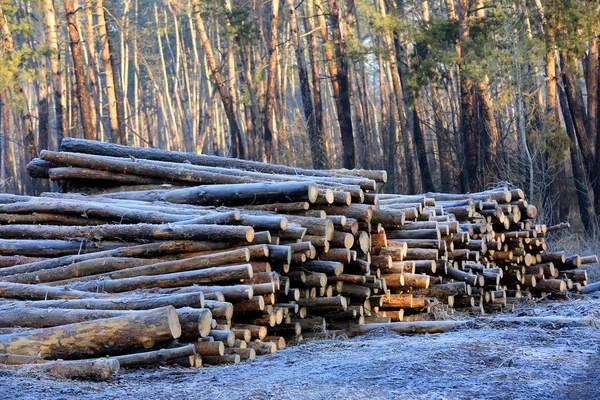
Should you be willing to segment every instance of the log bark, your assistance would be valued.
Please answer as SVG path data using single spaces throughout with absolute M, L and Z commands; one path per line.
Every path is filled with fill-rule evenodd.
M 170 288 L 184 286 L 189 286 L 195 284 L 225 282 L 248 278 L 252 278 L 252 267 L 249 263 L 237 266 L 216 267 L 200 270 L 149 276 L 143 276 L 130 278 L 114 279 L 104 279 L 86 282 L 74 283 L 70 287 L 77 290 L 96 292 L 124 292 L 138 289 L 158 287 L 159 288 Z
M 58 288 L 40 284 L 36 285 L 32 285 L 7 282 L 0 282 L 0 297 L 24 300 L 48 300 L 94 298 L 109 298 L 114 297 L 108 294 L 98 293 L 92 293 L 76 290 L 72 290 L 62 287 Z
M 365 334 L 380 328 L 386 328 L 398 333 L 410 334 L 425 333 L 441 333 L 446 332 L 453 328 L 468 323 L 465 321 L 419 321 L 417 322 L 398 322 L 386 323 L 364 324 L 346 330 L 346 333 L 350 336 L 356 336 Z
M 0 276 L 4 276 L 20 274 L 58 267 L 83 261 L 97 259 L 103 257 L 150 257 L 161 255 L 179 253 L 185 253 L 229 248 L 229 243 L 222 243 L 187 241 L 170 241 L 136 245 L 129 247 L 125 246 L 103 251 L 99 251 L 88 254 L 79 254 L 53 258 L 21 265 L 17 265 L 0 269 Z M 52 249 L 54 241 L 39 241 L 42 242 L 51 243 L 42 248 Z M 19 245 L 27 241 L 8 241 L 11 242 L 18 242 Z M 2 246 L 2 240 L 0 240 L 0 249 Z M 82 248 L 80 242 L 78 247 Z
M 197 292 L 167 295 L 159 295 L 148 297 L 131 297 L 111 299 L 99 299 L 95 298 L 81 299 L 57 300 L 44 300 L 20 302 L 14 304 L 22 307 L 50 308 L 68 309 L 115 310 L 146 310 L 163 307 L 171 305 L 175 308 L 189 307 L 198 308 L 206 308 L 211 309 L 211 302 L 205 301 L 202 292 Z
M 318 188 L 311 182 L 278 182 L 274 183 L 263 183 L 220 185 L 200 186 L 189 188 L 157 191 L 122 192 L 103 195 L 103 197 L 149 201 L 166 201 L 172 203 L 183 203 L 187 204 L 221 206 L 236 206 L 288 202 L 302 202 L 307 201 L 312 204 L 316 199 L 318 194 Z
M 39 364 L 9 365 L 0 364 L 0 370 L 8 370 L 17 371 L 21 373 L 33 371 L 37 372 L 41 372 L 51 376 L 66 379 L 83 379 L 106 380 L 119 371 L 120 367 L 119 360 L 112 358 L 104 358 L 100 359 L 76 360 L 67 361 L 61 360 L 53 361 L 49 361 Z
M 177 338 L 181 335 L 181 330 L 175 309 L 171 307 L 161 308 L 124 316 L 42 329 L 7 335 L 0 335 L 0 348 L 2 352 L 32 356 L 39 355 L 44 358 L 59 358 L 66 359 L 113 354 L 139 347 L 150 348 L 157 342 Z
M 166 224 L 133 224 L 130 225 L 69 226 L 53 226 L 37 225 L 33 226 L 21 225 L 14 225 L 0 226 L 0 236 L 9 239 L 25 238 L 32 239 L 54 239 L 83 237 L 92 238 L 131 240 L 141 239 L 172 240 L 190 239 L 195 240 L 230 241 L 241 241 L 252 242 L 254 235 L 254 231 L 251 227 L 235 226 L 200 225 L 185 225 L 181 226 Z
M 179 358 L 186 357 L 195 356 L 196 354 L 195 346 L 193 344 L 189 344 L 176 348 L 166 348 L 153 351 L 123 355 L 112 357 L 119 362 L 121 367 L 150 366 L 148 365 L 167 363 L 172 360 Z

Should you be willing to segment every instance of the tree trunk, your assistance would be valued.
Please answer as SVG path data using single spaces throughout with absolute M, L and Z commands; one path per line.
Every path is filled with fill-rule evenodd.
M 322 130 L 318 129 L 315 112 L 314 111 L 309 79 L 305 63 L 302 41 L 298 28 L 297 19 L 295 11 L 294 0 L 286 0 L 286 4 L 288 9 L 291 33 L 295 51 L 298 71 L 299 82 L 302 100 L 304 115 L 308 129 L 308 134 L 310 143 L 313 167 L 316 169 L 324 168 L 326 160 L 325 143 Z
M 465 184 L 467 191 L 476 192 L 481 190 L 481 186 L 478 177 L 479 166 L 478 159 L 478 143 L 476 135 L 474 103 L 473 88 L 473 81 L 467 77 L 463 65 L 463 70 L 460 79 L 461 117 L 464 141 L 466 163 L 465 174 L 466 180 Z M 459 23 L 459 44 L 469 39 L 469 0 L 459 0 L 458 25 Z M 463 47 L 459 48 L 461 63 L 465 63 L 467 56 L 467 50 Z
M 338 4 L 338 0 L 330 0 L 330 15 L 332 30 L 333 42 L 335 50 L 337 69 L 337 81 L 339 89 L 339 99 L 341 116 L 340 123 L 343 151 L 343 164 L 344 168 L 351 169 L 355 168 L 356 163 L 355 158 L 355 152 L 354 137 L 352 123 L 352 115 L 350 98 L 351 94 L 351 89 L 348 72 L 348 61 L 346 51 L 346 47 L 344 21 L 341 10 Z
M 113 70 L 109 36 L 107 31 L 104 6 L 104 0 L 97 0 L 96 8 L 98 19 L 98 27 L 101 45 L 102 49 L 101 54 L 104 66 L 106 91 L 107 95 L 107 105 L 109 117 L 111 140 L 121 144 L 127 144 L 124 128 L 120 124 L 117 107 L 118 98 L 116 77 Z
M 272 0 L 271 10 L 270 25 L 271 31 L 268 46 L 268 56 L 269 54 L 267 84 L 265 97 L 264 118 L 264 126 L 265 158 L 267 162 L 273 162 L 274 157 L 277 150 L 273 144 L 275 131 L 274 118 L 274 110 L 277 73 L 277 56 L 279 9 L 279 0 Z
M 73 68 L 76 81 L 76 90 L 79 106 L 84 139 L 96 140 L 96 133 L 94 129 L 90 107 L 89 98 L 85 77 L 85 68 L 83 58 L 81 40 L 77 20 L 76 9 L 75 11 L 73 0 L 64 0 L 64 4 L 67 17 L 71 51 L 73 62 Z
M 314 0 L 308 0 L 306 4 L 308 14 L 305 21 L 308 27 L 307 32 L 309 35 L 309 51 L 312 74 L 312 84 L 314 104 L 314 114 L 317 134 L 320 147 L 321 158 L 320 165 L 314 165 L 316 169 L 326 168 L 330 168 L 329 158 L 327 156 L 326 145 L 325 126 L 323 118 L 323 109 L 321 91 L 321 79 L 319 65 L 319 57 L 317 39 L 316 25 L 314 20 L 315 16 Z
M 25 140 L 26 150 L 27 157 L 29 161 L 37 157 L 37 151 L 31 118 L 31 114 L 27 103 L 24 90 L 20 83 L 20 78 L 18 72 L 14 72 L 12 79 L 16 85 L 17 96 L 19 103 L 19 111 L 22 123 L 23 131 L 23 136 Z M 13 55 L 15 51 L 14 45 L 9 26 L 0 5 L 0 32 L 3 36 L 5 49 L 9 56 Z
M 484 122 L 485 129 L 487 133 L 486 160 L 486 172 L 484 176 L 488 177 L 488 183 L 491 182 L 489 178 L 493 177 L 492 172 L 492 168 L 496 160 L 498 136 L 499 136 L 495 116 L 492 107 L 492 99 L 490 94 L 489 79 L 486 73 L 482 78 L 478 80 L 477 84 Z
M 48 39 L 48 44 L 50 52 L 49 56 L 50 60 L 52 75 L 52 86 L 54 97 L 54 103 L 56 123 L 56 131 L 57 143 L 59 146 L 66 130 L 65 125 L 67 121 L 66 114 L 66 110 L 63 104 L 62 93 L 62 87 L 61 78 L 62 72 L 60 66 L 60 54 L 58 46 L 58 40 L 56 18 L 53 2 L 53 0 L 44 0 L 44 10 Z
M 578 202 L 581 220 L 587 232 L 592 232 L 594 226 L 593 221 L 594 211 L 589 192 L 590 188 L 585 166 L 579 151 L 580 147 L 577 138 L 575 124 L 572 119 L 566 94 L 564 89 L 559 86 L 559 97 L 565 123 L 566 130 L 570 140 L 570 155 L 574 181 Z
M 223 104 L 230 128 L 230 138 L 231 142 L 230 153 L 231 157 L 236 158 L 245 158 L 246 156 L 244 147 L 242 142 L 243 138 L 238 124 L 231 93 L 229 93 L 221 76 L 214 54 L 212 46 L 207 35 L 202 17 L 200 11 L 200 4 L 199 0 L 192 0 L 193 10 L 196 21 L 196 27 L 201 45 L 204 48 L 207 61 L 212 73 Z

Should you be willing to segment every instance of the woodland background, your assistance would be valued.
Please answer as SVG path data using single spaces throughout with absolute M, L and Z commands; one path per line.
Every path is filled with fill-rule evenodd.
M 42 149 L 56 149 L 63 137 L 81 137 L 125 144 L 213 154 L 306 167 L 386 169 L 391 176 L 385 190 L 402 193 L 479 191 L 504 182 L 526 189 L 527 199 L 538 206 L 541 222 L 549 224 L 571 219 L 590 234 L 597 232 L 600 213 L 599 2 L 578 0 L 215 0 L 31 0 L 0 0 L 0 190 L 13 193 L 34 193 L 47 189 L 27 177 L 25 166 Z

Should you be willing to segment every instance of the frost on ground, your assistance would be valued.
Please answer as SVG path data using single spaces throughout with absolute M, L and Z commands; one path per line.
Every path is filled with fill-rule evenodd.
M 160 368 L 121 371 L 107 382 L 67 381 L 3 372 L 0 376 L 1 399 L 134 399 L 314 399 L 547 399 L 600 399 L 600 330 L 587 325 L 565 324 L 550 326 L 498 323 L 492 317 L 443 334 L 404 336 L 385 330 L 375 331 L 365 336 L 342 340 L 315 340 L 237 365 L 196 369 Z M 600 295 L 519 305 L 516 315 L 591 317 L 600 320 Z

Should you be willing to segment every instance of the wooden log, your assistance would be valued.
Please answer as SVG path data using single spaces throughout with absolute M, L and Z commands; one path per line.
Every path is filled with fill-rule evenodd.
M 97 299 L 93 298 L 85 299 L 55 300 L 44 300 L 13 303 L 21 307 L 49 308 L 70 309 L 112 310 L 145 310 L 163 307 L 170 305 L 176 308 L 188 307 L 199 308 L 207 308 L 212 309 L 210 303 L 216 303 L 203 300 L 205 299 L 201 292 L 190 293 L 167 295 L 160 295 L 148 297 L 130 297 L 114 299 Z
M 327 297 L 315 298 L 299 299 L 297 304 L 301 307 L 306 307 L 312 311 L 333 309 L 337 309 L 339 308 L 345 310 L 347 307 L 347 302 L 344 296 L 336 296 L 334 297 Z
M 211 322 L 213 317 L 211 311 L 205 308 L 198 309 L 186 307 L 184 308 L 177 309 L 177 313 L 181 328 L 181 338 L 197 339 L 208 335 L 211 330 Z
M 185 239 L 223 241 L 241 241 L 252 242 L 254 235 L 254 231 L 251 227 L 237 226 L 207 225 L 181 225 L 159 224 L 134 224 L 130 225 L 69 226 L 21 225 L 12 225 L 0 226 L 0 236 L 7 239 L 16 239 L 20 238 L 35 239 L 88 238 L 101 237 L 105 239 L 133 240 L 144 239 L 167 240 L 178 240 Z
M 8 365 L 0 364 L 0 370 L 8 370 L 17 371 L 21 373 L 32 371 L 39 372 L 63 379 L 81 379 L 106 380 L 120 369 L 119 361 L 115 359 L 102 358 L 100 359 L 74 360 L 68 361 L 61 360 L 53 361 L 48 361 L 38 364 Z
M 26 264 L 30 263 L 44 260 L 46 258 L 36 257 L 29 257 L 18 255 L 14 256 L 0 256 L 0 268 L 16 266 L 17 265 Z
M 68 140 L 61 144 L 61 151 L 75 152 L 125 158 L 133 157 L 143 159 L 181 163 L 190 163 L 194 165 L 199 165 L 257 171 L 274 174 L 301 175 L 328 177 L 337 174 L 344 176 L 357 176 L 380 181 L 384 181 L 388 178 L 384 171 L 380 171 L 375 175 L 370 171 L 364 173 L 368 175 L 356 175 L 362 172 L 342 170 L 312 170 L 231 158 L 212 156 L 195 153 L 187 153 L 148 148 L 132 147 L 81 139 L 67 138 Z
M 248 324 L 239 324 L 237 323 L 233 325 L 233 328 L 240 330 L 247 330 L 250 332 L 252 340 L 253 339 L 257 339 L 262 340 L 267 334 L 267 327 L 258 325 Z
M 565 281 L 558 279 L 544 279 L 536 282 L 536 290 L 547 292 L 563 292 L 567 289 Z
M 180 272 L 200 270 L 219 266 L 235 264 L 240 262 L 244 263 L 249 261 L 250 257 L 250 252 L 246 247 L 240 249 L 192 257 L 181 260 L 168 261 L 130 268 L 114 272 L 94 275 L 94 279 L 107 278 L 114 279 L 131 278 L 141 276 L 161 275 Z
M 449 296 L 463 296 L 470 295 L 470 287 L 464 282 L 455 282 L 453 283 L 437 284 L 429 286 L 429 288 L 414 291 L 414 294 L 427 297 L 446 298 Z
M 248 348 L 254 349 L 257 355 L 265 355 L 274 353 L 277 349 L 277 345 L 275 343 L 271 342 L 249 342 L 248 344 Z
M 255 349 L 249 348 L 229 348 L 225 350 L 225 354 L 228 355 L 232 355 L 234 354 L 239 356 L 241 361 L 254 359 L 256 357 L 256 353 Z
M 230 243 L 220 243 L 193 241 L 183 240 L 185 241 L 170 241 L 151 243 L 128 247 L 124 247 L 122 242 L 120 247 L 108 250 L 100 251 L 89 254 L 72 255 L 48 259 L 27 264 L 13 266 L 0 269 L 0 276 L 4 276 L 20 274 L 58 267 L 78 262 L 106 257 L 153 257 L 159 255 L 194 252 L 221 249 L 229 249 Z
M 265 301 L 263 296 L 254 296 L 252 299 L 243 301 L 242 302 L 238 302 L 234 304 L 234 312 L 241 313 L 248 312 L 252 312 L 263 311 L 265 308 Z
M 340 291 L 339 291 L 342 295 L 353 298 L 364 299 L 368 299 L 371 294 L 371 289 L 368 287 L 362 285 L 349 283 L 344 283 Z
M 64 266 L 33 272 L 6 276 L 2 278 L 5 281 L 30 284 L 41 283 L 46 283 L 60 281 L 68 281 L 72 279 L 105 273 L 109 271 L 114 271 L 124 269 L 129 269 L 154 263 L 153 260 L 123 257 L 115 257 L 113 258 L 103 258 L 88 260 Z
M 141 311 L 123 310 L 104 310 L 82 309 L 66 309 L 54 308 L 46 309 L 38 307 L 23 307 L 21 304 L 17 303 L 12 306 L 4 306 L 0 309 L 2 313 L 2 317 L 0 320 L 0 327 L 6 327 L 19 326 L 31 328 L 44 328 L 109 318 L 135 313 Z M 195 338 L 206 336 L 210 328 L 211 314 L 208 309 L 197 309 L 187 307 L 176 310 L 181 327 L 183 337 L 190 336 Z M 194 334 L 187 335 L 188 331 Z
M 187 344 L 180 347 L 160 349 L 153 351 L 114 356 L 113 359 L 118 360 L 121 366 L 125 368 L 139 366 L 145 366 L 164 363 L 183 357 L 191 357 L 196 355 L 195 345 L 191 344 Z
M 220 341 L 197 341 L 190 343 L 194 346 L 196 354 L 197 354 L 203 357 L 206 356 L 224 355 L 225 344 Z
M 467 283 L 472 286 L 483 286 L 485 282 L 484 276 L 475 275 L 459 270 L 450 266 L 448 266 L 446 270 L 446 276 L 451 279 L 458 281 L 462 281 Z
M 115 297 L 108 294 L 100 293 L 92 293 L 76 290 L 71 290 L 63 287 L 57 288 L 45 285 L 34 285 L 6 282 L 0 282 L 0 297 L 24 300 L 41 300 L 52 299 L 50 300 L 67 299 L 94 298 L 108 298 Z
M 0 239 L 0 255 L 7 256 L 20 255 L 30 257 L 57 257 L 79 255 L 88 255 L 92 253 L 126 247 L 129 243 L 111 241 L 95 242 L 91 242 L 79 239 L 65 240 L 30 240 L 24 239 L 20 240 L 8 239 Z M 10 266 L 1 270 L 3 275 L 8 275 L 13 273 L 12 269 L 24 268 L 30 264 Z
M 223 330 L 214 329 L 210 330 L 209 335 L 213 337 L 215 341 L 223 342 L 225 346 L 229 347 L 233 347 L 235 343 L 235 335 L 232 331 L 228 330 Z
M 135 200 L 152 201 L 165 201 L 170 203 L 221 206 L 237 206 L 286 202 L 306 202 L 313 203 L 317 197 L 318 190 L 315 184 L 311 182 L 277 182 L 275 183 L 257 183 L 222 185 L 207 185 L 181 189 L 175 189 L 163 191 L 151 191 L 125 192 L 102 195 L 104 197 Z
M 379 328 L 386 328 L 392 331 L 405 334 L 428 333 L 443 333 L 457 326 L 465 324 L 465 321 L 419 321 L 417 322 L 399 322 L 372 324 L 365 324 L 356 326 L 347 330 L 346 333 L 350 336 L 356 336 L 368 333 Z
M 44 358 L 60 358 L 64 359 L 86 357 L 93 355 L 100 355 L 113 354 L 140 347 L 150 348 L 157 342 L 177 338 L 181 335 L 181 329 L 175 309 L 170 306 L 117 317 L 35 330 L 7 335 L 0 335 L 0 348 L 1 352 L 26 355 L 39 355 Z
M 234 266 L 216 267 L 200 270 L 150 276 L 143 276 L 131 278 L 115 279 L 103 279 L 94 281 L 73 283 L 72 288 L 83 291 L 102 292 L 124 292 L 138 289 L 158 287 L 163 288 L 170 288 L 184 286 L 189 286 L 195 284 L 206 284 L 231 281 L 252 277 L 252 266 L 248 264 Z
M 581 289 L 581 293 L 586 294 L 593 293 L 600 290 L 600 282 L 594 282 L 596 283 L 589 284 L 585 286 Z
M 396 289 L 400 290 L 405 286 L 404 273 L 394 273 L 392 274 L 383 274 L 382 273 L 381 278 L 385 280 L 386 284 L 389 289 Z
M 300 265 L 304 270 L 314 272 L 320 272 L 325 274 L 328 276 L 335 276 L 339 275 L 343 272 L 344 266 L 341 262 L 331 261 L 317 260 L 313 260 Z
M 287 213 L 299 211 L 303 211 L 308 210 L 310 206 L 310 202 L 292 202 L 288 203 L 275 203 L 269 204 L 251 205 L 247 205 L 243 208 L 249 210 L 264 211 L 272 211 L 280 213 Z
M 253 290 L 253 286 L 247 285 L 217 286 L 200 285 L 191 285 L 193 286 L 179 287 L 175 289 L 163 289 L 162 293 L 175 294 L 198 292 L 202 292 L 206 300 L 230 301 L 228 302 L 237 301 L 252 299 L 254 293 Z M 223 298 L 219 299 L 220 295 Z
M 202 359 L 204 364 L 211 365 L 235 364 L 238 364 L 241 360 L 240 354 L 226 354 L 219 356 L 203 356 Z

